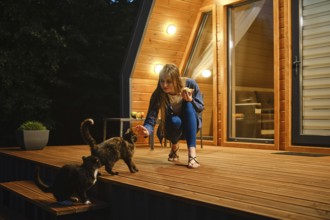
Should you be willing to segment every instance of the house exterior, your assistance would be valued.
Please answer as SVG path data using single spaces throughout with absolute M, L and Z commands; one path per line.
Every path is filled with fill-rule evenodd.
M 182 76 L 194 78 L 197 82 L 204 97 L 205 107 L 203 114 L 203 142 L 213 146 L 280 150 L 301 152 L 330 153 L 330 3 L 326 0 L 260 0 L 256 1 L 228 0 L 151 0 L 141 2 L 140 13 L 130 48 L 122 74 L 122 117 L 129 117 L 131 111 L 147 112 L 151 95 L 157 84 L 158 76 L 154 68 L 169 63 L 174 63 L 180 68 Z M 174 34 L 167 33 L 167 29 L 172 24 L 176 30 Z M 211 75 L 203 78 L 202 72 Z M 141 139 L 142 143 L 148 141 Z

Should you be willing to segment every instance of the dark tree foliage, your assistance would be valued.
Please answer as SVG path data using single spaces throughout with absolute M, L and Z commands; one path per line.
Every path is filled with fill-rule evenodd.
M 138 0 L 37 0 L 1 0 L 0 5 L 0 110 L 0 146 L 15 146 L 15 129 L 26 120 L 39 120 L 43 122 L 51 129 L 49 145 L 66 145 L 83 143 L 79 133 L 80 122 L 87 117 L 93 118 L 96 124 L 94 132 L 96 139 L 100 139 L 102 134 L 102 118 L 119 116 L 119 76 L 138 6 Z

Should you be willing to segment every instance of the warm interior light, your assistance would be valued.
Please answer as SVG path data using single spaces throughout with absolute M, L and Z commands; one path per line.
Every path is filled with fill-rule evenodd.
M 176 31 L 176 27 L 173 25 L 169 25 L 167 28 L 167 32 L 169 35 L 173 35 Z
M 160 64 L 156 64 L 154 68 L 154 72 L 158 74 L 159 74 L 159 73 L 162 69 L 163 67 L 164 66 Z
M 211 71 L 206 69 L 202 71 L 202 76 L 205 78 L 207 78 L 211 76 Z

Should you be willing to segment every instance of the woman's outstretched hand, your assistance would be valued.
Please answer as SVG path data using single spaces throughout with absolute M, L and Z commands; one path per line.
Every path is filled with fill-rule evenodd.
M 141 125 L 137 125 L 135 128 L 138 135 L 146 137 L 147 136 L 149 136 L 149 132 L 145 127 Z

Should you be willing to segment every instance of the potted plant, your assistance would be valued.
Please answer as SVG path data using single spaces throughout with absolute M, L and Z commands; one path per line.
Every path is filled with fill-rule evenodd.
M 45 125 L 38 121 L 27 121 L 20 125 L 20 126 L 17 130 L 16 134 L 18 145 L 24 150 L 38 150 L 42 149 L 47 145 L 49 137 L 49 131 Z

